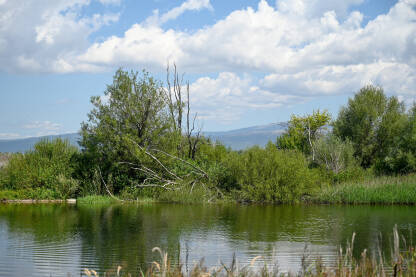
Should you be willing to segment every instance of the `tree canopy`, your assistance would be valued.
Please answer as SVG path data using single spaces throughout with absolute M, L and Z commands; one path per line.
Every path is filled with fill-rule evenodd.
M 341 108 L 337 119 L 334 123 L 334 133 L 344 140 L 348 139 L 353 143 L 355 154 L 362 166 L 367 168 L 375 164 L 376 159 L 383 159 L 390 150 L 397 145 L 401 132 L 403 132 L 406 121 L 405 108 L 404 104 L 395 97 L 387 97 L 381 87 L 369 85 L 362 88 L 355 94 L 354 98 L 349 99 L 347 106 Z

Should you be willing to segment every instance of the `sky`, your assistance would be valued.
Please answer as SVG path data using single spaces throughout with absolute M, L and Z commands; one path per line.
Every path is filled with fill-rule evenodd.
M 9 139 L 77 132 L 91 109 L 90 96 L 103 95 L 117 69 L 121 67 L 128 70 L 146 70 L 163 82 L 166 78 L 166 65 L 176 63 L 178 70 L 190 84 L 191 110 L 198 114 L 199 124 L 205 131 L 221 131 L 285 121 L 293 114 L 304 115 L 318 109 L 329 111 L 335 119 L 340 107 L 362 87 L 369 84 L 382 86 L 387 95 L 397 97 L 408 105 L 412 104 L 416 95 L 416 0 L 208 0 L 0 0 L 0 139 Z

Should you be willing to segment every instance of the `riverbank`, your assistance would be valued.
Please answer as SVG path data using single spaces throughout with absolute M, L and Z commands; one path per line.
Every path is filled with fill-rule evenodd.
M 45 200 L 28 199 L 12 200 L 1 200 L 0 198 L 0 203 L 7 203 L 24 204 L 28 204 L 47 203 L 58 203 L 75 204 L 77 203 L 77 199 L 63 199 Z
M 77 198 L 77 203 L 86 205 L 97 204 L 110 204 L 122 201 L 130 202 L 151 203 L 161 202 L 166 203 L 179 203 L 186 204 L 209 203 L 236 203 L 240 202 L 258 204 L 306 203 L 323 204 L 347 204 L 414 205 L 416 204 L 416 174 L 402 176 L 396 176 L 368 177 L 356 182 L 349 182 L 336 185 L 326 186 L 322 186 L 321 189 L 310 195 L 306 195 L 297 201 L 293 202 L 267 202 L 245 201 L 238 192 L 221 192 L 202 187 L 198 188 L 191 188 L 182 187 L 176 191 L 165 191 L 159 192 L 156 197 L 140 196 L 137 190 L 133 192 L 120 194 L 113 197 L 106 195 L 90 195 Z M 44 189 L 29 189 L 25 190 L 0 190 L 0 202 L 7 203 L 58 203 L 67 201 L 60 199 L 59 195 L 50 190 Z
M 389 205 L 394 204 L 416 205 L 416 177 L 413 173 L 412 175 L 392 177 L 393 176 L 385 176 L 365 179 L 360 182 L 341 184 L 324 188 L 313 198 L 313 202 L 317 203 L 338 204 L 385 204 Z

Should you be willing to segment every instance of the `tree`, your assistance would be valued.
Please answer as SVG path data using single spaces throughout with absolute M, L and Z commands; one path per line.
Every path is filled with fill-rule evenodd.
M 406 115 L 406 122 L 403 127 L 401 132 L 395 137 L 393 142 L 391 146 L 386 149 L 383 159 L 377 160 L 376 165 L 376 169 L 380 172 L 388 174 L 407 174 L 416 171 L 416 105 L 414 102 L 413 106 Z
M 167 86 L 166 93 L 168 101 L 168 105 L 173 128 L 178 137 L 182 137 L 183 133 L 183 128 L 182 123 L 185 111 L 186 115 L 185 135 L 186 139 L 183 143 L 178 144 L 178 151 L 181 153 L 185 153 L 184 148 L 187 148 L 187 157 L 193 160 L 195 160 L 196 153 L 202 141 L 201 128 L 196 128 L 195 124 L 197 117 L 197 113 L 191 118 L 190 98 L 189 87 L 189 82 L 183 83 L 183 76 L 179 78 L 179 74 L 177 71 L 176 64 L 173 65 L 173 79 L 170 78 L 170 69 L 168 64 L 167 69 Z M 183 100 L 182 89 L 186 88 L 186 102 Z M 183 147 L 185 143 L 188 147 Z
M 383 159 L 390 148 L 394 147 L 400 136 L 406 122 L 405 108 L 403 103 L 399 101 L 396 97 L 387 97 L 382 88 L 370 85 L 362 88 L 353 98 L 348 100 L 348 105 L 340 110 L 337 120 L 334 123 L 334 133 L 344 140 L 349 140 L 353 143 L 355 155 L 359 160 L 361 165 L 365 168 L 372 166 L 376 160 Z
M 114 76 L 112 84 L 107 86 L 105 93 L 105 101 L 100 97 L 96 96 L 91 98 L 93 108 L 88 116 L 88 122 L 84 122 L 81 129 L 82 139 L 80 143 L 83 149 L 83 164 L 93 165 L 90 175 L 94 176 L 98 174 L 105 189 L 110 195 L 112 191 L 118 192 L 126 186 L 147 187 L 155 187 L 167 189 L 172 189 L 180 182 L 184 181 L 184 176 L 205 176 L 206 174 L 193 164 L 181 157 L 182 142 L 184 138 L 181 133 L 182 115 L 185 103 L 182 99 L 181 88 L 175 68 L 175 79 L 174 88 L 176 100 L 173 100 L 170 88 L 166 91 L 160 83 L 144 71 L 140 75 L 136 72 L 129 72 L 119 69 Z
M 293 115 L 288 123 L 288 127 L 286 132 L 281 136 L 277 138 L 277 144 L 278 148 L 283 149 L 296 149 L 301 151 L 306 154 L 310 154 L 314 162 L 315 158 L 315 142 L 320 135 L 325 130 L 331 119 L 330 114 L 326 111 L 321 112 L 318 110 L 309 115 L 303 116 L 297 116 Z
M 328 133 L 327 135 L 321 137 L 317 140 L 315 144 L 316 148 L 316 162 L 331 171 L 335 174 L 337 174 L 345 170 L 350 166 L 352 166 L 356 163 L 353 155 L 354 151 L 353 146 L 351 142 L 347 140 L 343 141 L 332 133 Z

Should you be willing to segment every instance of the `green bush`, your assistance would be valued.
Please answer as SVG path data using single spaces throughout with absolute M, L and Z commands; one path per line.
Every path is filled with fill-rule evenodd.
M 239 167 L 231 170 L 236 173 L 237 183 L 242 187 L 241 195 L 242 199 L 247 201 L 264 202 L 279 202 L 283 203 L 299 201 L 318 190 L 321 180 L 317 170 L 308 168 L 308 162 L 301 152 L 290 150 L 282 150 L 278 149 L 270 142 L 265 149 L 254 147 L 243 152 L 240 156 L 241 161 L 232 163 L 231 167 L 235 166 Z
M 69 197 L 73 195 L 77 188 L 77 182 L 72 178 L 73 168 L 72 158 L 77 151 L 76 146 L 71 146 L 69 142 L 58 138 L 52 141 L 46 140 L 42 140 L 35 145 L 33 150 L 29 151 L 24 154 L 13 154 L 8 163 L 3 169 L 1 180 L 4 189 L 19 190 L 35 190 L 39 189 L 52 191 L 55 197 Z M 52 196 L 48 193 L 48 197 Z

